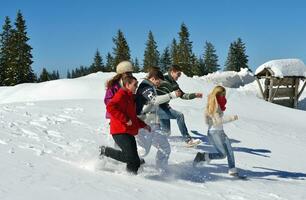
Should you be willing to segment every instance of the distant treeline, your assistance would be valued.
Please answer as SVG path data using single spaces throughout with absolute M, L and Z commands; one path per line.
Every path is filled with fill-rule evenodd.
M 186 25 L 183 22 L 178 33 L 178 38 L 173 38 L 169 46 L 165 47 L 160 53 L 158 50 L 158 46 L 154 38 L 152 31 L 149 31 L 142 64 L 141 65 L 137 57 L 131 59 L 130 49 L 123 32 L 119 29 L 115 37 L 112 38 L 114 45 L 112 53 L 108 52 L 105 56 L 105 62 L 98 49 L 96 50 L 91 66 L 81 66 L 67 72 L 67 78 L 74 78 L 97 72 L 115 72 L 117 64 L 124 60 L 129 60 L 135 65 L 135 72 L 146 71 L 150 66 L 159 67 L 161 71 L 166 72 L 170 64 L 177 64 L 181 66 L 184 73 L 188 76 L 202 76 L 220 70 L 220 66 L 218 63 L 218 58 L 214 45 L 210 42 L 206 41 L 203 45 L 203 53 L 197 57 L 193 51 L 192 41 L 189 40 L 190 35 Z M 0 33 L 0 86 L 11 86 L 22 83 L 39 82 L 58 79 L 60 78 L 58 71 L 49 72 L 44 67 L 39 77 L 34 73 L 31 66 L 33 62 L 31 53 L 32 47 L 28 44 L 29 38 L 27 35 L 25 21 L 20 11 L 18 11 L 15 24 L 14 22 L 15 27 L 12 26 L 10 18 L 6 16 L 4 24 Z M 224 70 L 231 71 L 238 71 L 242 68 L 248 68 L 248 57 L 246 54 L 246 47 L 241 38 L 237 38 L 237 40 L 231 43 L 229 48 Z

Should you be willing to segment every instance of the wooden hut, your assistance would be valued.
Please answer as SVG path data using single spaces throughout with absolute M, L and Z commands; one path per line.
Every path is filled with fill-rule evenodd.
M 297 59 L 282 59 L 280 60 L 273 60 L 265 63 L 258 67 L 255 72 L 255 77 L 259 86 L 262 95 L 264 100 L 289 107 L 296 108 L 298 104 L 298 100 L 302 93 L 306 85 L 306 80 L 305 82 L 306 74 L 306 66 L 301 60 Z M 264 79 L 264 81 L 260 81 L 260 79 Z M 300 88 L 300 83 L 303 85 Z

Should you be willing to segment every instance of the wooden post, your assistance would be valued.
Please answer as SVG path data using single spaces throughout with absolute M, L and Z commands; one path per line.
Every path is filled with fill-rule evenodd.
M 272 91 L 274 79 L 271 77 L 270 82 L 269 90 L 269 94 L 268 101 L 271 102 L 272 102 L 273 98 L 272 100 Z
M 277 88 L 274 93 L 271 99 L 272 99 L 273 102 L 275 96 L 279 89 L 280 85 L 280 83 L 281 83 L 283 79 L 279 79 L 277 82 L 278 84 Z
M 296 108 L 297 108 L 298 102 L 298 91 L 299 83 L 300 79 L 299 78 L 295 78 L 295 83 L 294 98 L 293 107 Z
M 255 78 L 259 86 L 263 99 L 265 99 L 264 93 L 262 87 L 258 78 L 258 77 L 255 76 Z
M 306 81 L 305 81 L 302 88 L 301 89 L 298 95 L 297 100 L 298 100 L 302 93 L 306 85 Z
M 270 84 L 270 80 L 268 76 L 268 72 L 267 70 L 264 83 L 265 85 L 264 96 L 264 100 L 268 101 L 269 99 L 269 89 L 268 85 Z

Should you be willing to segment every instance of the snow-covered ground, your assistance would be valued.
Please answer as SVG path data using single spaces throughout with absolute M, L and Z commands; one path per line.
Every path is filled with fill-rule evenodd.
M 206 133 L 207 127 L 202 119 L 206 98 L 187 101 L 178 99 L 171 102 L 172 106 L 185 114 L 186 123 L 193 137 L 202 139 L 203 143 L 196 148 L 186 148 L 181 139 L 176 123 L 172 121 L 172 134 L 169 139 L 172 149 L 170 160 L 170 173 L 161 176 L 154 168 L 155 148 L 146 158 L 146 163 L 138 176 L 131 176 L 125 172 L 125 165 L 109 160 L 101 160 L 97 158 L 98 146 L 102 144 L 113 145 L 112 140 L 109 135 L 104 117 L 105 107 L 103 102 L 105 81 L 115 74 L 112 73 L 99 73 L 76 79 L 51 81 L 37 84 L 24 84 L 13 87 L 0 87 L 0 158 L 1 162 L 0 200 L 23 200 L 32 199 L 57 200 L 112 199 L 116 200 L 129 199 L 163 200 L 168 199 L 184 200 L 189 199 L 220 199 L 297 200 L 306 199 L 306 122 L 306 92 L 301 95 L 300 110 L 288 108 L 266 102 L 258 98 L 258 85 L 253 82 L 237 89 L 228 88 L 228 97 L 227 114 L 236 114 L 240 117 L 238 121 L 225 125 L 225 130 L 232 142 L 234 148 L 237 166 L 241 173 L 248 176 L 249 180 L 234 180 L 227 175 L 227 159 L 213 162 L 196 168 L 192 168 L 192 161 L 197 151 L 213 151 L 207 140 Z M 205 97 L 214 86 L 215 81 L 220 76 L 220 72 L 206 77 L 189 78 L 183 75 L 179 82 L 185 92 L 203 92 Z M 140 80 L 146 74 L 140 73 L 135 76 Z

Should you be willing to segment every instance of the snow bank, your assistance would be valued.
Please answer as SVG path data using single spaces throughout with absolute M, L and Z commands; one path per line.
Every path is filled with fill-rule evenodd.
M 256 69 L 255 74 L 256 75 L 263 71 L 263 70 L 267 68 L 271 69 L 274 73 L 274 76 L 277 77 L 281 78 L 285 76 L 305 76 L 306 78 L 306 67 L 304 63 L 299 59 L 280 59 L 278 60 L 272 60 L 265 63 L 260 66 Z
M 231 71 L 221 72 L 223 71 L 218 71 L 214 73 L 209 74 L 205 76 L 201 77 L 201 79 L 205 80 L 207 82 L 211 82 L 215 84 L 216 85 L 221 85 L 225 87 L 236 88 L 240 88 L 238 87 L 243 86 L 252 82 L 255 80 L 254 75 L 245 68 L 241 68 L 240 72 Z
M 99 99 L 103 98 L 102 93 L 101 93 L 104 89 L 104 84 L 102 80 L 94 80 L 80 79 L 76 81 L 68 79 L 61 80 L 51 81 L 41 83 L 33 84 L 23 84 L 12 87 L 6 87 L 0 89 L 1 103 L 17 102 L 32 101 L 53 100 L 76 99 Z
M 103 99 L 105 90 L 105 83 L 115 75 L 112 71 L 111 73 L 97 72 L 98 73 L 93 73 L 83 77 L 72 79 L 62 79 L 51 81 L 44 82 L 40 83 L 32 83 L 20 84 L 15 86 L 9 87 L 0 87 L 0 103 L 24 102 L 33 101 L 60 100 L 92 99 Z M 140 81 L 145 77 L 146 73 L 138 73 L 133 75 Z

